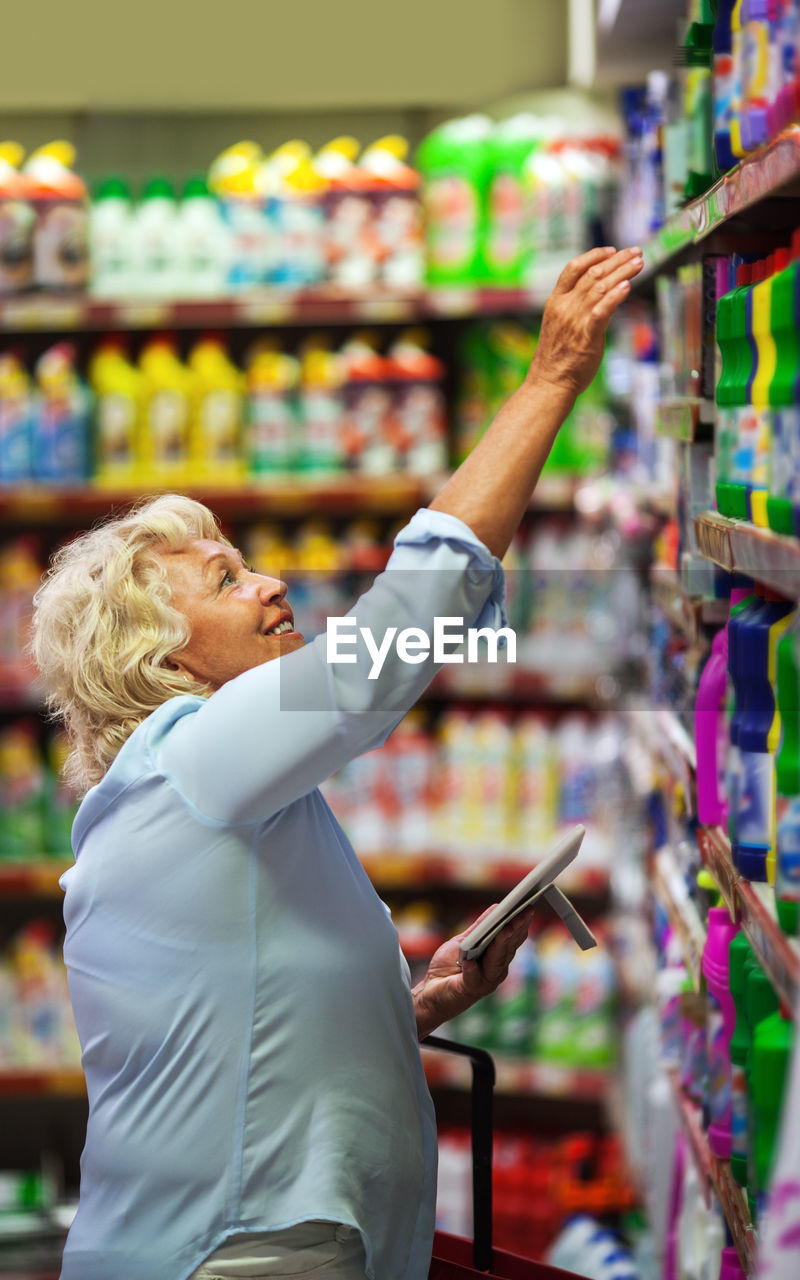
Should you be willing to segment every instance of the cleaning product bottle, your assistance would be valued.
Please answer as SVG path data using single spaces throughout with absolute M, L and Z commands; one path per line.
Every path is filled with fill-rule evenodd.
M 742 117 L 744 70 L 743 64 L 744 52 L 744 37 L 742 12 L 745 0 L 735 0 L 731 16 L 731 51 L 734 100 L 737 104 L 731 115 L 730 124 L 730 138 L 731 150 L 737 161 L 747 153 L 742 138 Z
M 781 712 L 778 700 L 778 652 L 781 641 L 787 633 L 792 634 L 798 617 L 797 607 L 771 629 L 768 656 L 768 678 L 773 692 L 775 707 L 773 719 L 768 736 L 768 749 L 775 758 L 775 769 L 773 777 L 773 789 L 772 843 L 768 852 L 766 865 L 768 882 L 774 886 L 776 882 L 777 868 L 777 755 L 783 737 Z
M 17 721 L 0 730 L 0 841 L 0 860 L 29 861 L 44 851 L 44 803 L 45 775 L 42 757 L 33 723 L 28 721 Z
M 36 388 L 33 433 L 33 469 L 35 478 L 44 483 L 77 484 L 85 482 L 90 475 L 90 400 L 87 387 L 77 372 L 75 346 L 62 342 L 46 350 L 38 360 L 35 367 Z
M 423 284 L 425 265 L 425 241 L 421 195 L 421 174 L 407 162 L 409 145 L 406 139 L 398 135 L 388 135 L 377 140 L 366 148 L 358 163 L 358 168 L 368 175 L 371 183 L 370 194 L 373 207 L 372 235 L 378 268 L 378 278 L 389 287 L 404 289 L 418 288 Z
M 750 1033 L 745 1000 L 747 966 L 755 963 L 753 949 L 744 932 L 740 929 L 731 940 L 729 951 L 729 988 L 735 1011 L 735 1026 L 729 1042 L 731 1082 L 730 1164 L 733 1176 L 740 1185 L 746 1185 L 747 1171 L 748 1110 L 746 1070 Z
M 32 478 L 33 468 L 33 429 L 34 407 L 31 380 L 19 352 L 11 349 L 0 354 L 0 486 L 17 485 Z
M 298 465 L 301 470 L 318 473 L 338 473 L 346 468 L 346 452 L 342 435 L 344 371 L 340 354 L 331 350 L 328 341 L 318 335 L 311 335 L 303 345 L 300 354 L 300 383 L 301 443 Z
M 142 401 L 142 374 L 129 360 L 124 339 L 117 337 L 107 337 L 100 343 L 89 362 L 89 381 L 94 397 L 94 430 L 93 434 L 94 480 L 96 484 L 113 488 L 131 486 L 138 482 Z
M 347 288 L 365 288 L 376 280 L 378 273 L 377 247 L 374 224 L 373 189 L 376 179 L 356 162 L 360 148 L 358 141 L 349 135 L 332 139 L 316 153 L 312 162 L 315 171 L 325 183 L 325 221 L 324 244 L 328 279 Z
M 482 255 L 488 277 L 494 284 L 515 287 L 522 287 L 528 254 L 529 225 L 524 175 L 524 167 L 532 148 L 540 143 L 541 129 L 537 117 L 529 113 L 521 113 L 497 125 L 489 141 L 490 175 L 487 190 L 487 214 Z
M 63 771 L 70 748 L 69 740 L 63 731 L 56 731 L 48 741 L 46 755 L 47 770 L 45 786 L 44 840 L 46 853 L 55 858 L 67 858 L 71 852 L 71 829 L 79 805 L 75 795 L 66 785 L 63 778 Z
M 732 36 L 731 23 L 736 0 L 719 0 L 712 41 L 713 51 L 714 148 L 716 163 L 720 171 L 725 172 L 736 164 L 736 158 L 731 147 L 731 121 L 740 108 L 740 92 L 736 80 L 732 49 Z
M 425 138 L 417 151 L 417 162 L 423 176 L 423 194 L 427 231 L 427 279 L 430 284 L 472 284 L 482 276 L 481 249 L 485 219 L 485 195 L 488 176 L 488 145 L 493 126 L 487 116 L 472 115 L 440 125 Z
M 393 406 L 392 415 L 397 445 L 404 469 L 411 474 L 422 476 L 435 475 L 447 466 L 447 410 L 443 387 L 445 372 L 444 363 L 425 348 L 425 334 L 417 330 L 406 330 L 400 334 L 389 350 L 393 388 Z
M 24 157 L 24 149 L 15 141 L 0 142 L 0 294 L 14 294 L 32 287 L 34 274 L 34 233 L 36 217 L 32 201 L 34 184 L 30 178 L 19 171 Z
M 753 1093 L 753 1051 L 756 1032 L 760 1023 L 778 1010 L 779 1001 L 771 982 L 755 958 L 745 966 L 745 1006 L 749 1033 L 745 1067 L 747 1094 L 748 1127 L 747 1138 L 747 1156 L 745 1170 L 746 1182 L 740 1184 L 746 1187 L 753 1221 L 756 1217 L 757 1201 L 756 1165 L 757 1115 Z
M 770 389 L 775 376 L 777 357 L 776 344 L 772 329 L 772 287 L 776 263 L 774 254 L 766 259 L 763 278 L 754 285 L 751 292 L 752 320 L 752 332 L 755 355 L 750 397 L 757 422 L 750 491 L 748 497 L 748 514 L 753 523 L 761 527 L 768 527 L 767 507 L 772 440 L 770 398 Z
M 272 170 L 266 166 L 262 150 L 257 143 L 246 140 L 227 148 L 213 161 L 208 174 L 208 188 L 220 201 L 220 210 L 227 237 L 228 262 L 226 288 L 234 293 L 262 285 L 269 277 L 269 264 L 272 251 L 267 209 L 267 188 L 272 180 Z
M 736 825 L 736 842 L 732 849 L 733 861 L 740 873 L 749 880 L 767 880 L 767 858 L 774 844 L 774 752 L 778 744 L 774 734 L 775 702 L 770 673 L 774 673 L 775 651 L 778 640 L 789 623 L 794 606 L 766 588 L 756 588 L 764 602 L 749 618 L 742 630 L 737 674 L 733 675 L 739 719 L 738 741 L 740 768 L 740 787 Z
M 727 679 L 728 647 L 728 624 L 714 636 L 711 651 L 699 681 L 695 709 L 695 738 L 697 765 L 697 794 L 698 820 L 705 826 L 727 826 L 727 804 L 724 786 L 725 757 L 720 748 L 726 735 L 725 702 Z
M 795 107 L 795 87 L 800 66 L 800 16 L 798 0 L 778 0 L 778 34 L 780 73 L 780 87 L 774 117 L 772 132 L 774 133 L 786 127 L 794 119 Z
M 146 344 L 139 357 L 139 365 L 142 375 L 143 406 L 140 451 L 141 478 L 145 483 L 180 484 L 186 480 L 189 469 L 189 445 L 191 430 L 191 416 L 194 397 L 194 376 L 179 359 L 176 339 L 171 334 L 154 335 Z
M 271 340 L 261 340 L 249 350 L 246 363 L 247 397 L 244 440 L 244 455 L 247 472 L 255 478 L 287 478 L 295 466 L 298 447 L 298 410 L 297 397 L 300 378 L 300 364 L 296 357 L 282 351 Z
M 115 175 L 107 177 L 98 185 L 91 204 L 89 222 L 90 274 L 89 289 L 96 297 L 124 298 L 136 288 L 134 277 L 134 251 L 135 219 L 129 186 L 123 178 Z
M 154 175 L 146 181 L 136 213 L 134 249 L 135 270 L 134 281 L 136 293 L 149 297 L 166 299 L 177 297 L 177 269 L 179 253 L 178 238 L 178 209 L 173 182 L 165 175 Z
M 735 343 L 734 308 L 737 292 L 742 286 L 737 283 L 738 261 L 732 257 L 730 264 L 728 290 L 718 299 L 716 314 L 716 338 L 720 355 L 720 370 L 715 392 L 717 408 L 715 435 L 715 448 L 716 480 L 715 499 L 717 510 L 724 515 L 731 515 L 731 479 L 736 418 L 734 389 L 736 385 L 735 377 L 737 348 Z
M 775 887 L 777 915 L 782 928 L 792 936 L 796 936 L 800 917 L 800 663 L 798 651 L 800 636 L 800 621 L 796 615 L 778 643 L 776 664 L 777 692 L 776 700 L 781 724 L 781 741 L 776 757 L 776 838 L 777 860 Z
M 772 280 L 770 324 L 775 348 L 775 372 L 769 386 L 769 402 L 771 409 L 771 449 L 769 471 L 769 495 L 767 501 L 768 526 L 778 533 L 795 534 L 793 503 L 795 484 L 795 458 L 800 428 L 795 390 L 800 376 L 800 340 L 798 336 L 797 301 L 799 295 L 798 272 L 800 268 L 800 235 L 795 233 L 791 249 L 776 250 L 776 273 Z
M 25 162 L 24 171 L 33 184 L 31 197 L 36 213 L 36 224 L 34 246 L 34 282 L 39 288 L 62 291 L 80 291 L 87 287 L 89 278 L 88 211 L 88 193 L 85 183 L 72 170 L 75 160 L 75 149 L 70 142 L 56 141 L 34 151 Z
M 769 43 L 768 0 L 743 0 L 741 17 L 743 26 L 743 73 L 741 127 L 742 142 L 746 150 L 753 150 L 767 139 L 767 114 L 769 79 Z
M 229 267 L 230 247 L 229 231 L 223 219 L 219 202 L 210 192 L 205 178 L 201 175 L 193 175 L 184 185 L 179 206 L 175 239 L 176 264 L 173 285 L 175 296 L 179 298 L 188 297 L 218 298 L 225 293 Z
M 244 471 L 241 442 L 242 424 L 244 413 L 244 376 L 230 358 L 223 340 L 216 336 L 207 336 L 192 346 L 186 365 L 194 376 L 193 385 L 194 400 L 189 439 L 189 478 L 198 483 L 232 484 L 241 482 Z
M 714 20 L 710 0 L 693 0 L 694 20 L 690 22 L 684 46 L 688 69 L 686 78 L 685 113 L 688 123 L 687 150 L 688 173 L 685 191 L 687 198 L 692 199 L 706 191 L 711 184 L 713 173 L 713 120 L 712 97 L 712 41 Z
M 751 1053 L 751 1088 L 754 1116 L 753 1132 L 755 1137 L 753 1167 L 759 1218 L 761 1222 L 771 1182 L 788 1067 L 794 1043 L 794 1025 L 792 1019 L 779 1010 L 757 1023 L 755 1028 Z
M 742 708 L 739 684 L 742 679 L 741 638 L 744 630 L 757 610 L 761 607 L 762 601 L 751 585 L 750 591 L 743 595 L 731 609 L 728 622 L 728 705 L 729 739 L 726 757 L 726 781 L 725 786 L 728 803 L 728 832 L 732 849 L 737 841 L 739 800 L 741 792 L 741 763 L 739 742 Z
M 734 1029 L 736 1012 L 729 984 L 729 952 L 731 942 L 738 930 L 725 907 L 709 910 L 707 935 L 702 960 L 702 968 L 707 984 L 706 1039 L 707 1043 L 709 1142 L 712 1152 L 721 1159 L 729 1159 L 731 1150 L 731 1077 L 730 1042 Z
M 756 420 L 749 401 L 749 388 L 751 383 L 755 352 L 751 339 L 751 323 L 750 292 L 754 277 L 755 264 L 743 264 L 737 268 L 737 286 L 732 296 L 730 324 L 732 367 L 727 399 L 731 412 L 730 424 L 731 448 L 730 480 L 726 490 L 727 515 L 740 519 L 748 519 L 747 487 L 751 478 L 755 439 Z

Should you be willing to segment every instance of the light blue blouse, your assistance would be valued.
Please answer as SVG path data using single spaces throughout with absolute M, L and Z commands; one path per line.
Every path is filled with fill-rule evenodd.
M 356 664 L 330 665 L 323 635 L 301 650 L 246 672 L 206 699 L 190 696 L 169 700 L 135 730 L 100 783 L 85 796 L 73 828 L 75 864 L 64 875 L 67 967 L 89 1098 L 89 1123 L 83 1156 L 80 1205 L 64 1253 L 62 1280 L 185 1280 L 215 1248 L 235 1233 L 277 1230 L 307 1219 L 325 1219 L 356 1227 L 363 1237 L 370 1275 L 382 1280 L 424 1280 L 428 1271 L 435 1212 L 436 1140 L 434 1113 L 421 1065 L 408 972 L 391 919 L 316 785 L 356 755 L 380 744 L 430 681 L 434 663 L 405 664 L 392 648 L 378 680 L 367 678 L 372 664 L 362 642 Z M 464 617 L 466 626 L 502 626 L 503 568 L 464 524 L 449 515 L 422 510 L 398 536 L 388 568 L 350 612 L 378 638 L 387 626 L 432 628 L 434 615 Z

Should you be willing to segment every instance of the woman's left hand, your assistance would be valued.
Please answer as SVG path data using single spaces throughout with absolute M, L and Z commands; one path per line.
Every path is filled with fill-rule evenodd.
M 527 936 L 536 907 L 528 907 L 506 925 L 477 960 L 464 960 L 459 950 L 459 943 L 493 908 L 489 907 L 473 924 L 438 948 L 431 959 L 426 976 L 413 991 L 418 1034 L 420 1040 L 444 1022 L 448 1021 L 497 988 L 507 975 L 511 961 Z

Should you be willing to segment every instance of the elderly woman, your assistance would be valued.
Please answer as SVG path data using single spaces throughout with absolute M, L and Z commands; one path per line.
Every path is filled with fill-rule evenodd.
M 80 1203 L 65 1250 L 61 1280 L 170 1280 L 309 1275 L 349 1280 L 425 1280 L 430 1257 L 435 1207 L 436 1124 L 417 1040 L 497 987 L 527 930 L 530 912 L 505 929 L 480 960 L 459 962 L 458 938 L 438 949 L 425 978 L 413 991 L 391 920 L 317 788 L 332 771 L 383 741 L 429 682 L 436 668 L 423 643 L 412 656 L 390 651 L 376 679 L 360 629 L 343 663 L 329 663 L 325 636 L 306 646 L 295 625 L 283 582 L 252 572 L 201 504 L 175 496 L 157 498 L 71 542 L 59 552 L 36 600 L 35 655 L 72 740 L 71 776 L 86 792 L 73 829 L 75 864 L 64 874 L 67 967 L 90 1101 Z M 538 350 L 524 385 L 508 402 L 470 457 L 399 535 L 388 567 L 351 613 L 375 637 L 411 625 L 430 637 L 436 616 L 463 618 L 465 627 L 502 624 L 503 576 L 499 561 L 519 523 L 559 425 L 598 367 L 606 325 L 642 264 L 637 250 L 599 249 L 568 264 L 544 313 Z

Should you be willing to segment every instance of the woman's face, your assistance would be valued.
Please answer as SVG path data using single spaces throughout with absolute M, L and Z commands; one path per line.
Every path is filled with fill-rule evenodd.
M 237 550 L 217 541 L 193 539 L 179 552 L 164 547 L 161 551 L 172 593 L 172 603 L 188 620 L 191 629 L 190 642 L 170 660 L 179 672 L 218 689 L 229 680 L 256 666 L 299 648 L 305 644 L 304 637 L 294 629 L 293 614 L 285 600 L 286 586 L 282 581 L 251 572 Z

